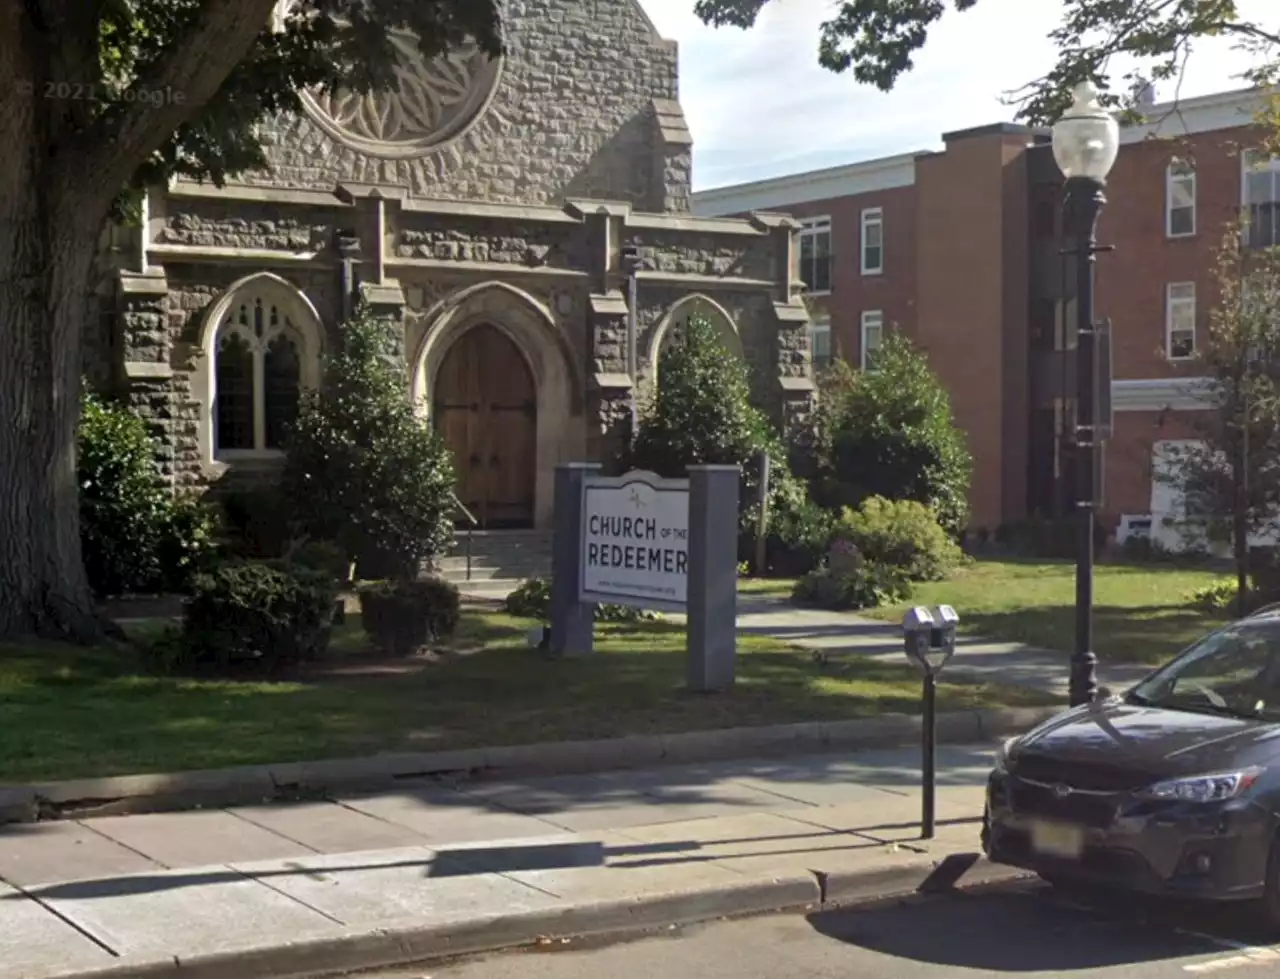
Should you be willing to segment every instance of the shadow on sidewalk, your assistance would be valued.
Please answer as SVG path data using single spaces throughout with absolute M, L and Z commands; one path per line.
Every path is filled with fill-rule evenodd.
M 344 873 L 421 868 L 423 879 L 589 868 L 624 870 L 711 862 L 719 859 L 880 850 L 891 844 L 868 834 L 912 828 L 915 824 L 885 824 L 844 831 L 813 827 L 811 831 L 751 837 L 610 845 L 594 841 L 487 846 L 483 844 L 438 850 L 423 858 L 377 862 L 368 860 L 337 864 L 332 857 L 318 859 L 312 867 L 297 861 L 281 861 L 277 869 L 236 870 L 231 867 L 135 875 L 30 886 L 0 896 L 0 902 L 33 898 L 40 900 L 93 900 L 177 890 L 182 888 L 254 881 L 270 885 L 271 879 L 301 876 L 335 884 Z M 974 819 L 939 820 L 939 826 L 977 823 Z M 752 846 L 795 842 L 795 847 L 780 849 L 770 846 L 753 852 Z M 730 853 L 706 853 L 711 848 L 742 847 Z M 912 851 L 912 841 L 903 841 L 894 845 Z M 848 845 L 828 846 L 834 842 Z

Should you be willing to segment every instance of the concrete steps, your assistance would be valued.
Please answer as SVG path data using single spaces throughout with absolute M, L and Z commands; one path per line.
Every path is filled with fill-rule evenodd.
M 547 531 L 516 530 L 470 531 L 470 577 L 467 570 L 468 532 L 464 529 L 459 529 L 454 547 L 449 555 L 441 560 L 439 572 L 445 579 L 456 583 L 494 581 L 519 581 L 532 577 L 549 578 L 551 567 L 551 534 Z

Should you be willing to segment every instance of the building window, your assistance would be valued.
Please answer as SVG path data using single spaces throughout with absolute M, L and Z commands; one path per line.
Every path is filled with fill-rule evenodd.
M 1166 175 L 1166 234 L 1170 237 L 1178 237 L 1194 235 L 1196 231 L 1196 173 L 1194 167 L 1188 162 L 1175 159 L 1169 164 Z
M 1166 306 L 1166 328 L 1168 357 L 1173 360 L 1189 359 L 1195 352 L 1196 312 L 1196 287 L 1194 282 L 1182 282 L 1167 285 Z
M 880 207 L 861 211 L 861 271 L 863 275 L 880 274 L 884 269 L 884 227 L 883 212 Z
M 826 369 L 831 365 L 833 354 L 830 321 L 827 316 L 821 316 L 813 319 L 809 325 L 809 334 L 812 366 L 815 373 Z
M 865 370 L 874 370 L 874 361 L 883 339 L 883 312 L 879 310 L 868 310 L 861 313 L 861 367 Z
M 809 293 L 814 294 L 825 294 L 831 291 L 831 220 L 828 216 L 803 219 L 800 234 L 800 277 Z
M 214 450 L 216 455 L 282 450 L 288 428 L 297 417 L 302 371 L 300 334 L 279 306 L 257 299 L 236 304 L 219 328 L 214 347 Z
M 1247 217 L 1247 243 L 1254 247 L 1270 247 L 1280 242 L 1280 213 L 1277 205 L 1280 201 L 1280 158 L 1269 157 L 1259 151 L 1249 150 L 1243 156 L 1242 201 Z

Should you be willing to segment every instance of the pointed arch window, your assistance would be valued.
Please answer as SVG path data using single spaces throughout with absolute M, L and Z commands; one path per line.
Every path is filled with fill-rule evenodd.
M 302 383 L 302 338 L 297 328 L 279 305 L 259 297 L 235 303 L 219 327 L 214 348 L 214 453 L 271 452 L 283 449 L 288 429 L 296 418 Z

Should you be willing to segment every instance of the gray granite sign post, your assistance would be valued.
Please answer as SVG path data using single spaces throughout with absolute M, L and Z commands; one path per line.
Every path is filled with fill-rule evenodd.
M 740 470 L 738 466 L 693 466 L 688 480 L 666 480 L 646 472 L 631 472 L 619 477 L 601 477 L 598 465 L 573 463 L 557 467 L 556 484 L 550 648 L 557 655 L 585 655 L 592 650 L 594 610 L 600 602 L 664 611 L 687 612 L 688 683 L 696 691 L 726 690 L 734 684 L 736 659 L 737 516 Z
M 552 547 L 552 568 L 549 648 L 552 655 L 579 656 L 592 653 L 595 603 L 583 603 L 579 596 L 583 551 L 581 544 L 583 492 L 585 480 L 599 474 L 601 465 L 592 463 L 565 463 L 557 466 L 554 487 L 554 523 Z
M 689 585 L 687 605 L 688 681 L 691 689 L 701 691 L 725 691 L 734 684 L 736 668 L 736 603 L 738 515 L 740 467 L 736 465 L 698 465 L 689 467 Z

